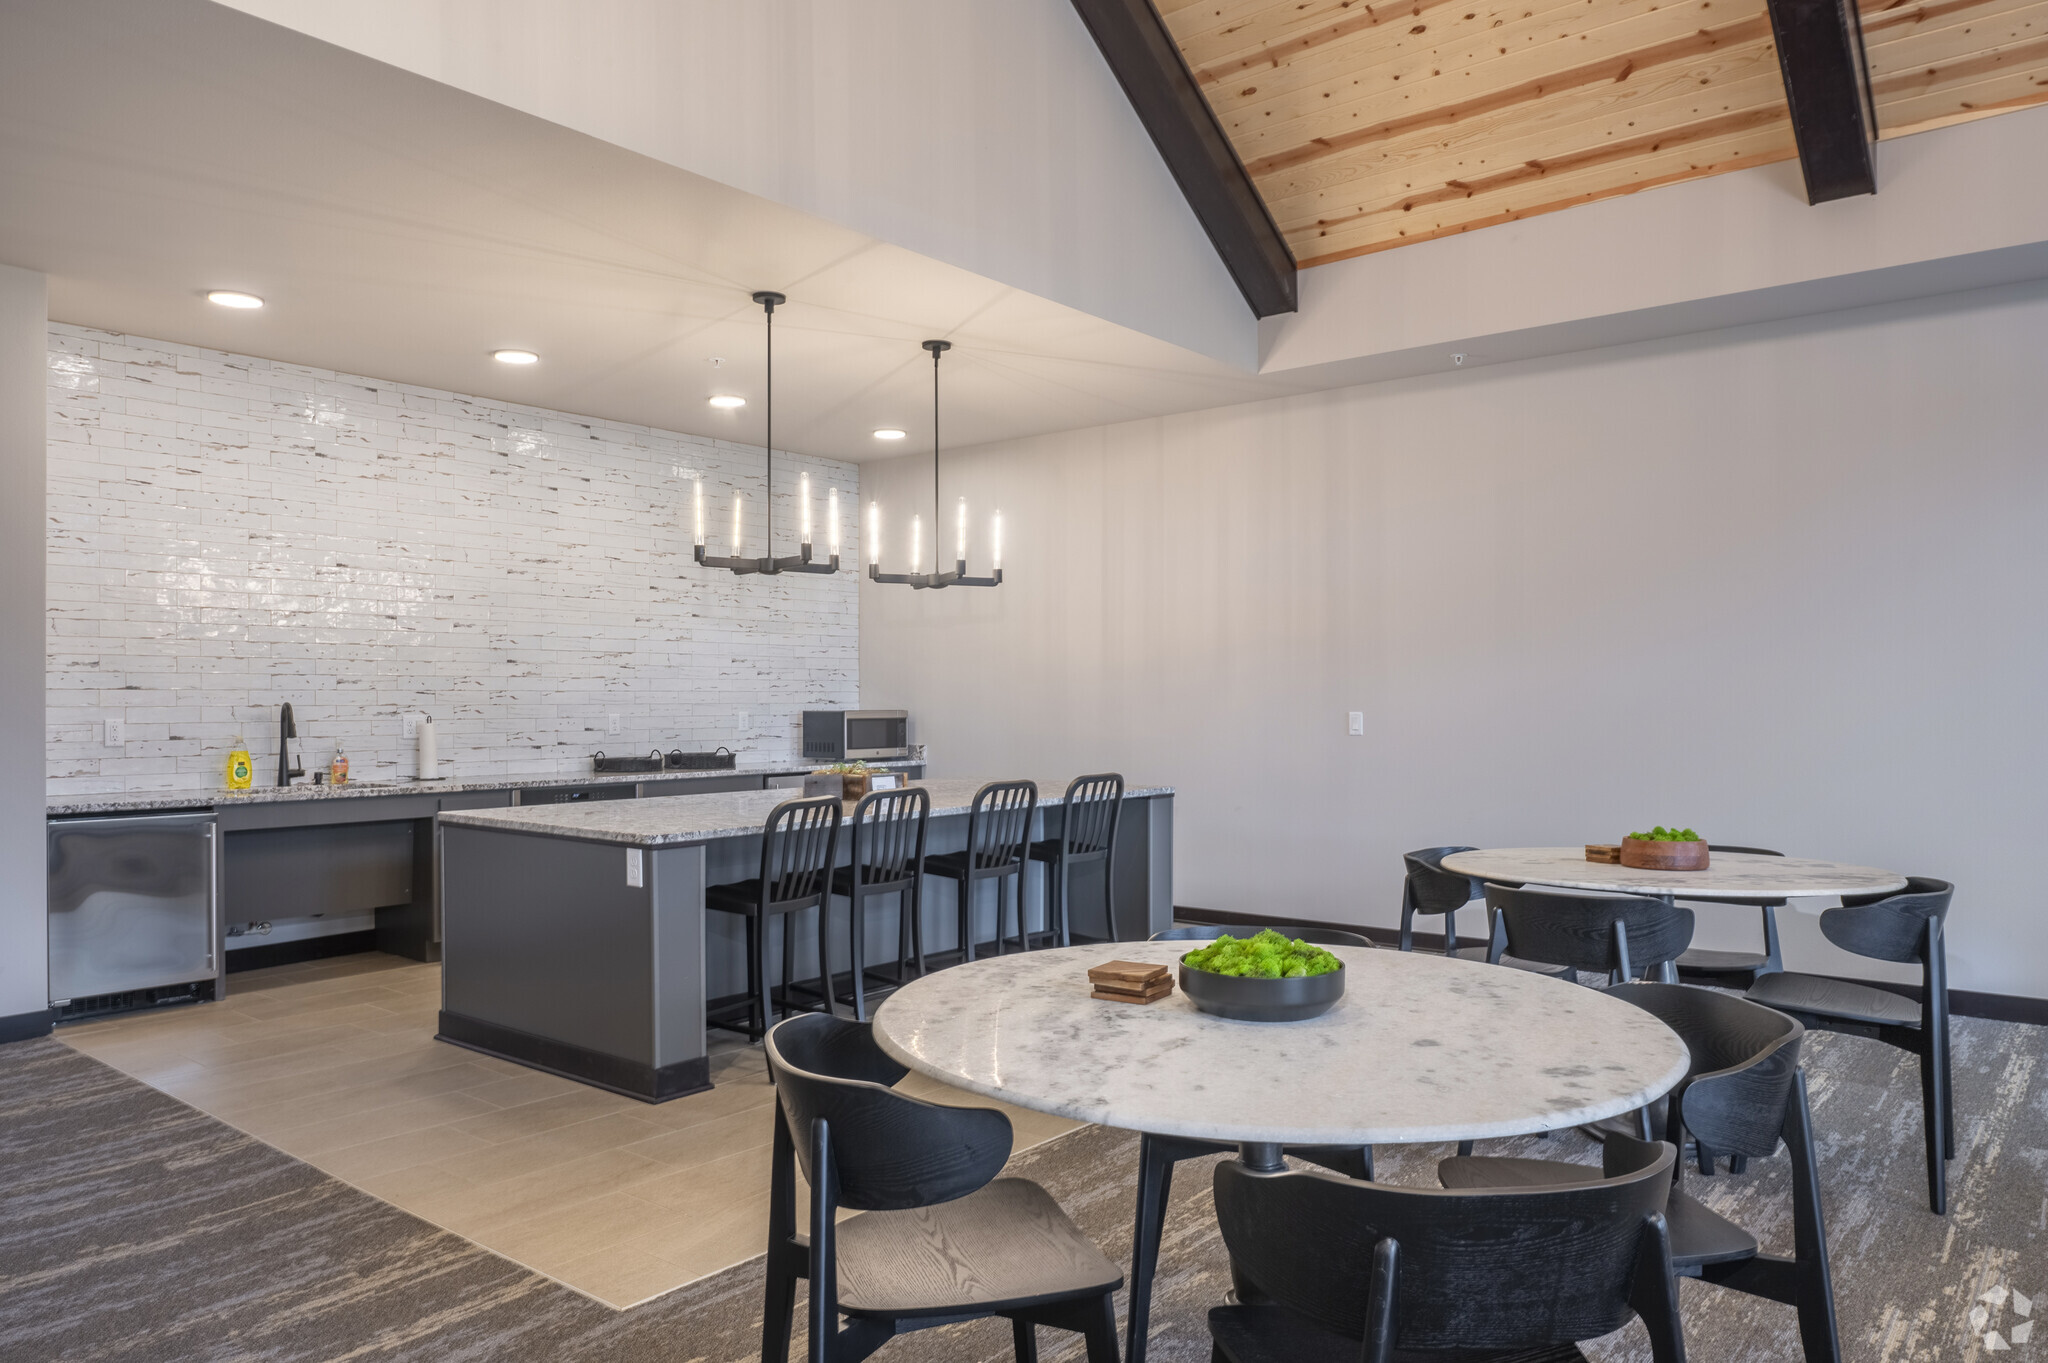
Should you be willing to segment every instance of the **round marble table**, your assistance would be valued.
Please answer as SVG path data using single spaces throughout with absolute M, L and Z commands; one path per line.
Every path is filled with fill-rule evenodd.
M 1572 1127 L 1631 1111 L 1670 1089 L 1687 1071 L 1687 1049 L 1662 1021 L 1599 992 L 1524 972 L 1425 954 L 1339 947 L 1347 972 L 1345 996 L 1323 1017 L 1295 1023 L 1244 1023 L 1202 1014 L 1178 991 L 1159 1003 L 1139 1005 L 1092 1000 L 1085 970 L 1113 958 L 1173 965 L 1192 943 L 1150 942 L 1072 947 L 985 959 L 928 975 L 896 991 L 874 1014 L 875 1039 L 898 1062 L 957 1088 L 1077 1120 L 1163 1135 L 1250 1145 L 1359 1146 L 1485 1138 Z
M 873 1017 L 875 1039 L 899 1063 L 959 1088 L 1031 1109 L 1142 1132 L 1127 1328 L 1126 1363 L 1145 1363 L 1152 1278 L 1160 1245 L 1172 1163 L 1234 1142 L 1253 1168 L 1277 1169 L 1285 1145 L 1318 1160 L 1332 1148 L 1484 1138 L 1569 1127 L 1628 1112 L 1667 1092 L 1687 1072 L 1688 1052 L 1676 1034 L 1649 1013 L 1595 991 L 1521 971 L 1452 958 L 1363 948 L 1333 948 L 1346 964 L 1346 994 L 1322 1017 L 1294 1023 L 1241 1023 L 1201 1013 L 1179 992 L 1149 1006 L 1093 1000 L 1087 968 L 1114 959 L 1173 965 L 1195 942 L 1097 944 L 983 959 L 920 978 L 889 996 Z
M 1452 874 L 1516 885 L 1532 884 L 1693 900 L 1727 899 L 1748 902 L 1887 893 L 1905 888 L 1907 878 L 1890 871 L 1809 859 L 1737 853 L 1712 853 L 1709 867 L 1701 871 L 1654 871 L 1586 861 L 1583 846 L 1476 850 L 1446 855 L 1441 865 Z

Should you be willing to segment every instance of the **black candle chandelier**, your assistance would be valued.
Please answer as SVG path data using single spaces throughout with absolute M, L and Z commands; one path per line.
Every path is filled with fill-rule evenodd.
M 775 557 L 773 535 L 772 350 L 773 313 L 777 306 L 787 302 L 785 294 L 760 290 L 752 295 L 753 301 L 763 307 L 767 325 L 766 348 L 766 473 L 767 529 L 766 555 L 759 558 L 742 557 L 744 497 L 735 489 L 733 508 L 731 557 L 712 557 L 707 554 L 703 486 L 701 477 L 696 481 L 694 504 L 694 529 L 695 561 L 701 566 L 729 569 L 733 574 L 832 573 L 839 569 L 840 527 L 837 488 L 831 489 L 828 497 L 829 559 L 826 563 L 813 563 L 810 494 L 808 472 L 800 476 L 800 552 L 795 556 Z
M 1001 511 L 995 512 L 992 521 L 992 557 L 990 577 L 970 577 L 967 572 L 967 505 L 965 497 L 959 499 L 956 517 L 956 562 L 953 571 L 937 571 L 940 497 L 939 480 L 939 359 L 952 345 L 946 340 L 926 340 L 922 346 L 933 355 L 934 450 L 933 455 L 934 516 L 933 535 L 933 572 L 883 573 L 880 566 L 882 537 L 878 502 L 870 501 L 868 531 L 869 564 L 868 577 L 878 583 L 907 585 L 915 589 L 937 589 L 953 586 L 995 587 L 1003 582 L 1001 563 L 1002 533 Z M 910 565 L 914 571 L 923 565 L 921 517 L 912 517 Z

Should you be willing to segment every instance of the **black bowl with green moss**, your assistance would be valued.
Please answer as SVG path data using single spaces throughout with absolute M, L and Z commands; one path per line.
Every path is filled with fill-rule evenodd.
M 1324 949 L 1267 930 L 1241 941 L 1224 934 L 1212 945 L 1183 954 L 1178 971 L 1179 986 L 1198 1009 L 1228 1019 L 1259 1022 L 1297 1021 L 1316 1017 L 1334 1007 L 1344 992 L 1345 971 L 1341 960 Z

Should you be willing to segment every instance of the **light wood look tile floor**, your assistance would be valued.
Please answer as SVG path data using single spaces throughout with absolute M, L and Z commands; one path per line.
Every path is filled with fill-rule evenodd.
M 765 1246 L 773 1094 L 759 1046 L 714 1041 L 712 1091 L 653 1106 L 435 1041 L 440 968 L 371 953 L 233 975 L 224 1001 L 60 1027 L 58 1039 L 358 1188 L 615 1307 L 627 1307 L 760 1254 Z M 1010 1107 L 1019 1151 L 1070 1130 L 1072 1122 Z M 902 1089 L 938 1101 L 987 1106 L 987 1101 L 911 1074 Z

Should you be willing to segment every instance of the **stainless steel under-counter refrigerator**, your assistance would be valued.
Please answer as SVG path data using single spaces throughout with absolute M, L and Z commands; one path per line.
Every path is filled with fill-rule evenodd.
M 224 963 L 218 911 L 218 837 L 212 812 L 52 819 L 48 824 L 48 944 L 51 1005 L 62 1018 L 219 995 Z

